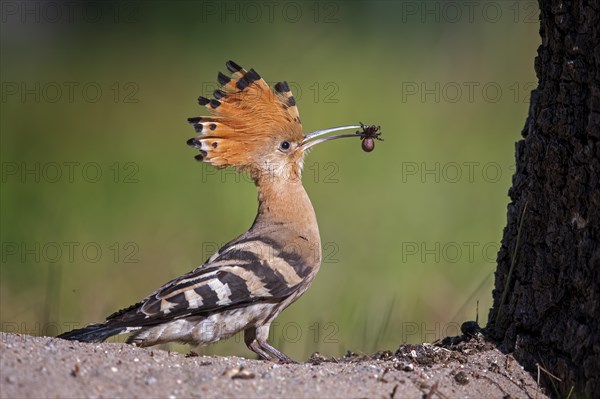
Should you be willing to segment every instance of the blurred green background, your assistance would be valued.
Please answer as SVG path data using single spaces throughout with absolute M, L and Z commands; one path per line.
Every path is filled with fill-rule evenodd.
M 275 321 L 270 342 L 291 356 L 302 360 L 315 351 L 338 356 L 348 350 L 367 353 L 409 342 L 427 342 L 459 333 L 460 322 L 477 318 L 485 326 L 491 301 L 496 254 L 504 225 L 514 159 L 514 147 L 527 116 L 529 91 L 535 87 L 533 63 L 539 41 L 536 2 L 518 2 L 341 2 L 156 1 L 115 3 L 3 2 L 1 50 L 1 152 L 2 156 L 0 330 L 48 336 L 95 321 L 148 295 L 158 286 L 202 263 L 213 251 L 251 226 L 257 208 L 254 184 L 228 170 L 220 171 L 194 161 L 195 152 L 184 144 L 194 133 L 185 118 L 207 113 L 195 103 L 198 95 L 209 95 L 216 87 L 216 74 L 230 58 L 246 68 L 254 67 L 270 84 L 287 79 L 296 95 L 305 132 L 359 122 L 382 125 L 384 142 L 377 142 L 374 153 L 362 153 L 357 139 L 325 144 L 315 149 L 305 162 L 304 183 L 318 215 L 324 252 L 323 266 L 311 289 Z M 252 356 L 239 336 L 198 352 Z M 190 350 L 173 344 L 172 349 Z

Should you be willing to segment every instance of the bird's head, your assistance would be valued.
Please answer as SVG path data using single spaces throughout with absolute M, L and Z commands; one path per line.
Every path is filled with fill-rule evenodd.
M 328 133 L 341 130 L 362 128 L 362 126 L 345 126 L 317 131 L 304 135 L 295 100 L 287 83 L 279 81 L 272 90 L 253 68 L 247 71 L 232 61 L 227 61 L 226 66 L 232 76 L 227 76 L 219 72 L 217 79 L 221 87 L 213 92 L 214 99 L 199 97 L 199 104 L 208 108 L 212 115 L 188 118 L 188 122 L 194 126 L 199 135 L 188 140 L 188 145 L 196 148 L 201 152 L 194 158 L 211 164 L 217 168 L 232 167 L 249 173 L 256 182 L 265 178 L 285 179 L 300 179 L 304 156 L 313 145 L 330 140 L 345 137 L 366 137 L 363 132 L 324 137 Z

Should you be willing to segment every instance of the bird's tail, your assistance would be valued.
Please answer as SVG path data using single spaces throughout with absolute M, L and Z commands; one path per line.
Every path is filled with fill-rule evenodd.
M 110 337 L 128 331 L 127 327 L 111 327 L 104 324 L 92 324 L 83 328 L 71 330 L 57 336 L 57 338 L 68 340 L 74 340 L 84 342 L 90 342 L 103 341 Z

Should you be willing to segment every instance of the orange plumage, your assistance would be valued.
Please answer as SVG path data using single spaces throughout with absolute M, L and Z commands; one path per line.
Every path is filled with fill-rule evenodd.
M 263 79 L 251 68 L 248 72 L 231 61 L 226 64 L 232 74 L 231 78 L 219 73 L 218 78 L 222 88 L 214 92 L 215 99 L 199 98 L 199 103 L 207 108 L 214 116 L 189 118 L 188 120 L 200 134 L 187 142 L 201 151 L 197 159 L 207 162 L 218 168 L 231 167 L 250 172 L 254 179 L 266 171 L 272 173 L 274 168 L 281 166 L 279 162 L 270 162 L 266 169 L 265 161 L 268 161 L 273 150 L 285 141 L 299 145 L 304 138 L 297 107 L 287 82 L 281 82 L 275 85 L 275 90 L 271 89 Z M 295 163 L 301 162 L 303 151 L 297 151 L 298 156 L 291 159 L 288 165 L 293 172 Z

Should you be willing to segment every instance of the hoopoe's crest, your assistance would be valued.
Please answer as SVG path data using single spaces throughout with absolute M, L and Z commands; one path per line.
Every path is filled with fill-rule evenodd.
M 188 118 L 188 122 L 194 126 L 199 135 L 189 140 L 188 145 L 198 148 L 200 152 L 195 159 L 207 162 L 218 168 L 233 167 L 243 171 L 248 171 L 255 177 L 259 173 L 279 167 L 290 166 L 299 169 L 294 173 L 299 173 L 305 151 L 298 150 L 304 138 L 298 109 L 294 98 L 287 82 L 278 82 L 272 90 L 254 69 L 246 70 L 232 61 L 227 61 L 226 66 L 231 74 L 230 78 L 219 71 L 217 79 L 221 87 L 213 92 L 214 99 L 209 99 L 201 96 L 198 100 L 199 104 L 206 107 L 213 115 Z

